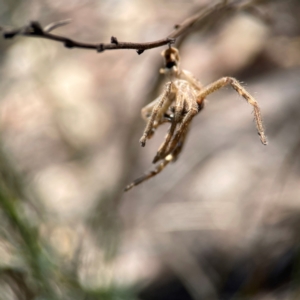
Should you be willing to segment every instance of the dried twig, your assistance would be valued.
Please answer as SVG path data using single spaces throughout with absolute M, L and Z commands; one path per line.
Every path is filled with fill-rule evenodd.
M 79 48 L 96 50 L 98 52 L 102 52 L 105 50 L 128 49 L 136 49 L 138 54 L 142 54 L 146 50 L 174 43 L 175 39 L 167 37 L 167 38 L 155 41 L 154 42 L 142 43 L 122 42 L 118 41 L 116 37 L 111 37 L 111 43 L 107 44 L 101 43 L 86 43 L 80 42 L 61 36 L 50 33 L 53 30 L 58 27 L 65 25 L 66 21 L 62 21 L 48 25 L 44 29 L 38 21 L 33 21 L 28 25 L 18 29 L 8 30 L 2 29 L 4 38 L 13 38 L 18 35 L 42 38 L 57 41 L 63 43 L 66 48 Z
M 51 23 L 44 28 L 44 32 L 48 32 L 49 33 L 57 28 L 62 27 L 60 26 L 64 26 L 70 23 L 71 21 L 71 19 L 65 19 L 67 20 L 62 20 L 57 22 Z
M 198 21 L 210 15 L 214 12 L 226 6 L 233 6 L 228 4 L 227 5 L 227 1 L 223 1 L 221 2 L 209 7 L 209 6 L 205 9 L 199 10 L 201 11 L 192 16 L 186 19 L 180 24 L 176 24 L 175 26 L 175 30 L 171 32 L 168 36 L 170 38 L 176 38 L 185 33 Z
M 175 25 L 175 30 L 170 33 L 166 38 L 151 42 L 143 43 L 121 42 L 114 36 L 111 37 L 111 43 L 85 43 L 73 40 L 66 37 L 49 33 L 57 28 L 68 24 L 70 20 L 59 21 L 48 25 L 43 28 L 39 22 L 35 21 L 31 21 L 28 25 L 15 29 L 9 29 L 2 27 L 0 28 L 3 32 L 3 37 L 7 39 L 12 38 L 18 35 L 42 38 L 57 41 L 63 43 L 66 48 L 78 48 L 95 50 L 98 52 L 102 52 L 106 50 L 127 49 L 136 49 L 138 54 L 142 54 L 146 50 L 172 44 L 174 43 L 177 37 L 185 33 L 198 21 L 208 16 L 217 10 L 224 7 L 230 7 L 235 4 L 228 4 L 226 0 L 208 7 L 195 14 L 195 15 L 184 20 L 181 24 Z

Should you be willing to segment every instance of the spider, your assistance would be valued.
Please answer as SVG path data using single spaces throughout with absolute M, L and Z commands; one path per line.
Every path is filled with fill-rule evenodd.
M 229 85 L 249 103 L 253 106 L 254 116 L 258 133 L 262 144 L 267 145 L 267 140 L 264 133 L 260 109 L 257 102 L 241 85 L 235 78 L 229 77 L 224 77 L 204 87 L 194 77 L 190 72 L 180 69 L 179 63 L 180 59 L 178 50 L 172 46 L 162 52 L 165 62 L 165 67 L 160 69 L 160 73 L 167 75 L 171 80 L 165 84 L 163 93 L 152 102 L 143 108 L 141 112 L 143 118 L 147 123 L 146 127 L 140 141 L 142 147 L 146 146 L 146 141 L 152 137 L 157 127 L 164 123 L 171 123 L 164 141 L 159 148 L 153 160 L 153 164 L 161 161 L 155 169 L 137 179 L 125 187 L 126 192 L 135 186 L 156 175 L 162 171 L 170 162 L 175 162 L 181 151 L 187 135 L 191 121 L 204 107 L 205 103 L 205 98 L 212 93 L 228 85 Z

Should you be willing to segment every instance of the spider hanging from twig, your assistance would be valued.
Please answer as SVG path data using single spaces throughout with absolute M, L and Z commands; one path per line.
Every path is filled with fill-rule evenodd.
M 224 77 L 204 87 L 193 76 L 190 72 L 180 69 L 179 63 L 180 59 L 178 50 L 172 46 L 162 52 L 165 62 L 165 67 L 160 69 L 160 73 L 165 74 L 170 77 L 170 81 L 166 83 L 162 94 L 152 102 L 143 108 L 141 112 L 143 119 L 148 123 L 140 140 L 141 146 L 145 147 L 147 139 L 150 139 L 158 126 L 166 122 L 170 123 L 169 129 L 164 141 L 159 148 L 153 160 L 153 163 L 161 161 L 155 169 L 137 179 L 130 184 L 126 186 L 125 191 L 127 191 L 135 186 L 156 175 L 162 171 L 170 162 L 174 162 L 178 157 L 181 151 L 193 117 L 199 113 L 204 107 L 205 101 L 205 97 L 225 86 L 230 84 L 237 93 L 244 97 L 247 102 L 253 106 L 254 115 L 257 129 L 261 141 L 265 146 L 267 142 L 264 132 L 260 109 L 257 102 L 241 85 L 235 78 L 229 77 Z

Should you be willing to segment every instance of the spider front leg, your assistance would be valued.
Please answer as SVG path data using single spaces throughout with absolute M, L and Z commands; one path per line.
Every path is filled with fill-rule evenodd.
M 159 173 L 173 160 L 174 160 L 174 156 L 170 154 L 170 155 L 167 156 L 155 169 L 144 175 L 135 180 L 131 183 L 125 187 L 124 191 L 127 191 L 131 189 L 135 186 L 140 184 L 145 181 L 153 177 Z
M 153 131 L 158 125 L 162 123 L 161 119 L 168 109 L 170 105 L 173 101 L 174 100 L 174 96 L 176 93 L 176 87 L 171 83 L 173 82 L 169 82 L 166 86 L 163 94 L 157 99 L 157 104 L 153 105 L 153 109 L 145 129 L 140 141 L 141 146 L 144 147 L 146 143 L 146 140 L 151 136 Z M 142 114 L 143 116 L 143 112 L 142 110 Z M 151 102 L 150 105 L 152 104 Z
M 171 126 L 166 137 L 164 143 L 160 147 L 156 155 L 153 160 L 153 163 L 165 158 L 168 154 L 172 153 L 176 146 L 181 136 L 185 131 L 190 122 L 194 115 L 198 113 L 199 106 L 197 102 L 197 93 L 195 89 L 190 86 L 189 82 L 182 80 L 177 80 L 173 83 L 177 88 L 175 103 L 173 107 L 174 111 L 174 115 Z M 175 133 L 175 130 L 178 125 L 178 129 Z
M 194 116 L 202 109 L 203 105 L 199 105 L 197 102 L 197 95 L 198 90 L 195 90 L 187 81 L 181 80 L 177 81 L 178 88 L 178 92 L 176 96 L 174 122 L 178 127 L 175 133 L 173 129 L 172 136 L 169 135 L 169 140 L 161 146 L 155 157 L 153 161 L 154 163 L 163 158 L 169 154 L 173 152 L 181 138 L 181 136 L 184 136 L 186 131 Z
M 174 109 L 174 116 L 172 120 L 172 123 L 165 138 L 165 140 L 159 148 L 156 155 L 153 160 L 153 164 L 160 160 L 166 157 L 167 154 L 166 151 L 169 147 L 170 142 L 173 137 L 175 130 L 178 124 L 181 122 L 184 109 L 185 102 L 185 98 L 190 95 L 187 92 L 187 83 L 182 81 L 178 81 L 175 83 L 177 87 L 177 90 Z M 168 154 L 171 152 L 170 150 Z
M 185 134 L 181 136 L 180 140 L 177 144 L 176 147 L 172 153 L 166 156 L 160 164 L 153 170 L 140 177 L 125 187 L 124 191 L 127 191 L 147 180 L 155 176 L 161 172 L 170 162 L 175 162 L 178 157 L 182 149 L 188 130 L 186 130 Z
M 172 122 L 167 134 L 164 141 L 160 147 L 159 148 L 156 155 L 153 160 L 152 162 L 155 163 L 161 159 L 165 156 L 164 154 L 174 133 L 177 126 L 177 124 L 173 119 Z
M 160 100 L 161 98 L 161 96 L 160 96 L 144 107 L 142 108 L 141 113 L 142 118 L 146 121 L 147 124 L 154 108 Z M 154 135 L 155 131 L 156 128 L 160 125 L 167 122 L 170 122 L 170 119 L 166 114 L 162 116 L 159 114 L 158 116 L 157 114 L 156 121 L 153 123 L 152 127 L 151 132 L 148 133 L 148 135 L 147 139 L 149 139 Z M 163 109 L 164 108 L 160 109 L 163 110 Z
M 173 152 L 178 146 L 178 145 L 182 139 L 182 137 L 186 137 L 186 133 L 192 120 L 194 116 L 198 114 L 198 109 L 194 108 L 191 108 L 187 113 L 180 124 L 172 139 L 169 144 L 167 149 L 165 153 L 165 155 L 169 155 L 168 154 Z M 157 161 L 159 159 L 158 157 Z
M 260 109 L 257 102 L 235 78 L 229 77 L 223 77 L 215 82 L 201 89 L 197 97 L 199 99 L 197 100 L 198 104 L 202 104 L 204 100 L 205 97 L 219 89 L 229 84 L 231 85 L 236 92 L 243 97 L 247 102 L 253 106 L 255 120 L 258 133 L 260 137 L 261 142 L 265 145 L 267 145 L 267 140 L 264 131 Z

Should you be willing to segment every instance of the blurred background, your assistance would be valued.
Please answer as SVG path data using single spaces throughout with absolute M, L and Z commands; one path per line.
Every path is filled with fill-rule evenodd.
M 138 56 L 134 50 L 118 50 L 99 53 L 89 50 L 63 48 L 62 44 L 52 41 L 18 36 L 11 40 L 0 39 L 0 130 L 0 299 L 230 299 L 299 299 L 300 181 L 300 4 L 299 0 L 269 1 L 235 1 L 245 9 L 223 9 L 202 20 L 176 42 L 180 50 L 182 68 L 190 71 L 205 85 L 224 76 L 236 77 L 257 100 L 260 105 L 269 145 L 263 147 L 257 135 L 251 107 L 229 86 L 208 97 L 206 108 L 194 119 L 183 151 L 177 162 L 168 166 L 162 173 L 123 194 L 124 187 L 145 172 L 154 168 L 151 162 L 169 127 L 162 125 L 144 149 L 138 144 L 145 125 L 140 116 L 140 109 L 161 94 L 165 80 L 158 72 L 163 62 L 160 53 L 165 47 L 149 50 Z M 120 41 L 147 42 L 165 38 L 177 24 L 214 2 L 201 0 L 152 1 L 38 0 L 1 0 L 0 5 L 0 24 L 16 28 L 36 19 L 43 25 L 66 19 L 73 19 L 69 25 L 56 29 L 54 33 L 84 42 L 109 43 L 112 35 Z

